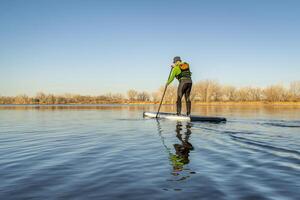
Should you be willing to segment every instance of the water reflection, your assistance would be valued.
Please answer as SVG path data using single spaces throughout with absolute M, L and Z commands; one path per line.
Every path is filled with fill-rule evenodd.
M 158 132 L 165 150 L 168 154 L 170 162 L 172 166 L 172 173 L 174 176 L 178 176 L 180 172 L 184 170 L 184 166 L 189 163 L 190 163 L 190 161 L 189 157 L 190 151 L 194 149 L 193 145 L 191 144 L 189 140 L 192 133 L 191 129 L 192 125 L 192 124 L 188 122 L 184 124 L 181 122 L 177 122 L 176 124 L 175 135 L 176 137 L 179 141 L 174 144 L 173 143 L 173 148 L 168 147 L 166 143 L 165 138 L 162 133 L 163 133 L 163 128 L 162 130 L 161 124 L 159 120 L 157 120 Z
M 245 117 L 256 118 L 266 118 L 290 119 L 294 119 L 298 120 L 300 117 L 300 105 L 229 105 L 219 105 L 194 105 L 192 111 L 194 115 L 211 116 L 224 116 L 228 118 L 236 117 L 237 118 Z M 90 105 L 80 104 L 70 105 L 0 105 L 0 111 L 5 110 L 36 110 L 41 111 L 82 110 L 106 110 L 113 111 L 111 110 L 122 111 L 150 111 L 157 110 L 157 105 L 152 104 L 148 105 L 113 104 L 94 104 Z M 162 112 L 176 112 L 174 105 L 163 105 L 161 109 Z
M 173 145 L 173 146 L 175 150 L 175 154 L 172 154 L 171 159 L 173 167 L 173 171 L 175 172 L 184 170 L 183 169 L 183 166 L 189 163 L 190 162 L 189 157 L 189 155 L 190 151 L 194 149 L 192 145 L 189 141 L 190 136 L 192 132 L 191 131 L 191 123 L 187 123 L 184 127 L 181 122 L 177 122 L 176 127 L 176 136 L 180 142 Z
M 0 103 L 0 110 L 30 110 L 49 111 L 54 110 L 52 111 L 61 110 L 128 110 L 132 111 L 145 110 L 154 110 L 156 109 L 155 105 L 138 105 L 118 104 L 73 104 L 67 105 L 69 104 L 63 105 L 1 105 Z

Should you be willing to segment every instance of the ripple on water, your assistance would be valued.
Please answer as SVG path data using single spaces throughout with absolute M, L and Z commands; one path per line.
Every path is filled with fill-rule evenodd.
M 174 121 L 162 120 L 142 120 L 140 110 L 96 110 L 60 110 L 50 111 L 10 110 L 0 117 L 5 124 L 0 124 L 0 199 L 135 199 L 266 199 L 297 199 L 300 195 L 299 190 L 300 162 L 298 125 L 299 121 L 292 120 L 254 119 L 229 119 L 226 124 L 195 123 L 178 123 Z

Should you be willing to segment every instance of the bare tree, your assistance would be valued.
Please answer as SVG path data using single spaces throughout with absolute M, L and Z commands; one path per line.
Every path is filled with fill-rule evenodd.
M 213 101 L 221 101 L 222 99 L 223 93 L 221 85 L 217 82 L 215 81 L 211 81 L 210 84 L 210 88 L 209 86 L 210 91 L 209 95 L 210 93 L 210 95 L 209 99 Z
M 115 101 L 121 101 L 125 98 L 124 97 L 121 93 L 117 93 L 112 95 L 112 99 Z
M 137 99 L 138 92 L 135 90 L 132 89 L 127 92 L 127 97 L 128 95 L 129 100 L 133 101 Z
M 209 80 L 203 80 L 205 81 L 201 81 L 195 84 L 194 85 L 193 94 L 192 98 L 196 100 L 205 102 L 216 101 L 220 100 L 222 96 L 222 91 L 220 86 L 218 82 L 217 81 Z
M 30 102 L 29 97 L 28 96 L 24 94 L 25 95 L 19 95 L 14 98 L 14 103 L 17 104 L 29 104 Z
M 190 96 L 191 101 L 199 101 L 201 100 L 199 96 L 199 92 L 200 94 L 199 89 L 199 83 L 195 83 L 194 85 L 193 83 L 192 90 Z
M 157 92 L 152 92 L 151 95 L 153 103 L 154 102 L 159 102 L 161 97 L 160 96 L 160 95 L 159 91 L 155 91 Z
M 291 96 L 291 100 L 294 101 L 300 101 L 300 81 L 295 81 L 290 84 L 290 89 L 289 89 Z
M 39 105 L 40 104 L 45 104 L 46 102 L 46 94 L 42 93 L 44 92 L 40 92 L 38 93 L 37 93 L 36 97 L 35 97 Z
M 235 101 L 236 92 L 236 88 L 232 86 L 224 86 L 222 90 L 223 92 L 223 100 L 226 101 Z
M 279 85 L 273 85 L 268 87 L 263 90 L 264 97 L 266 101 L 274 102 L 279 101 L 286 101 L 288 96 L 288 92 L 287 91 L 283 86 Z
M 260 101 L 262 98 L 262 89 L 261 89 L 257 87 L 253 88 L 251 88 L 253 87 L 249 88 L 249 92 L 248 93 L 249 97 L 249 101 Z
M 48 94 L 46 97 L 45 103 L 48 104 L 54 104 L 55 102 L 55 96 L 52 94 Z
M 177 100 L 177 87 L 175 86 L 170 85 L 167 89 L 166 92 L 164 99 L 164 102 L 169 103 L 175 103 Z M 164 87 L 161 87 L 160 89 L 160 93 L 161 95 L 159 96 L 162 96 L 164 89 Z
M 139 92 L 137 96 L 137 100 L 140 101 L 149 101 L 150 100 L 150 96 L 147 92 L 143 91 L 145 92 Z

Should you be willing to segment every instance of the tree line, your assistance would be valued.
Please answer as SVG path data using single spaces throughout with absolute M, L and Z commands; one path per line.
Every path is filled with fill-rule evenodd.
M 281 85 L 272 85 L 264 88 L 258 87 L 239 87 L 222 85 L 216 81 L 210 80 L 205 80 L 194 83 L 191 94 L 191 98 L 193 102 L 300 102 L 300 81 L 295 81 L 290 84 L 288 88 Z M 0 96 L 0 104 L 94 104 L 117 103 L 158 103 L 160 100 L 165 87 L 163 86 L 156 91 L 151 93 L 144 91 L 139 91 L 132 89 L 128 91 L 126 95 L 118 93 L 110 93 L 103 95 L 95 96 L 68 94 L 60 95 L 46 94 L 40 91 L 35 97 L 30 97 L 26 95 L 20 95 L 12 97 L 10 96 Z M 165 103 L 175 103 L 177 96 L 177 86 L 170 85 L 166 93 L 164 100 Z
M 116 103 L 123 103 L 124 99 L 124 95 L 117 93 L 118 94 L 113 94 L 111 93 L 103 95 L 95 96 L 84 95 L 72 94 L 56 95 L 50 94 L 46 94 L 42 92 L 40 92 L 34 97 L 30 97 L 26 95 L 19 95 L 14 97 L 0 96 L 0 104 L 95 104 Z
M 227 85 L 222 85 L 216 81 L 210 80 L 204 80 L 194 84 L 192 89 L 191 96 L 192 101 L 197 102 L 300 102 L 300 81 L 294 81 L 287 87 L 280 85 L 271 85 L 263 88 L 261 87 L 249 87 L 251 86 L 243 87 L 238 87 Z M 166 101 L 172 103 L 176 102 L 176 87 L 172 87 L 166 94 Z M 162 90 L 162 87 L 161 89 L 157 96 L 159 96 Z

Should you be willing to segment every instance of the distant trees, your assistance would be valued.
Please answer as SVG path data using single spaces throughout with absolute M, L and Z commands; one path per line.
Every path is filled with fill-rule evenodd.
M 291 83 L 290 86 L 290 91 L 289 91 L 291 96 L 291 100 L 294 101 L 300 101 L 300 81 L 295 81 Z
M 129 99 L 129 100 L 133 101 L 137 99 L 138 92 L 136 90 L 130 89 L 132 90 L 127 91 L 127 95 Z
M 222 91 L 223 89 L 223 100 L 226 101 L 234 101 L 236 97 L 236 90 L 238 90 L 234 87 L 232 86 L 223 86 Z
M 205 81 L 201 81 L 194 84 L 192 90 L 191 99 L 194 101 L 208 102 L 215 101 L 220 101 L 222 98 L 223 92 L 221 88 L 221 86 L 217 81 L 207 80 L 203 80 Z
M 131 89 L 132 90 L 128 90 L 127 93 L 128 100 L 133 102 L 136 101 L 142 101 L 146 102 L 151 100 L 151 95 L 147 92 L 144 91 L 140 92 L 139 92 L 135 90 Z
M 68 94 L 62 95 L 45 94 L 45 93 L 40 92 L 34 97 L 29 97 L 25 95 L 19 95 L 15 97 L 6 97 L 0 96 L 0 104 L 91 104 L 112 103 L 124 103 L 125 99 L 123 95 L 119 93 L 114 94 L 110 93 L 106 94 L 107 95 L 93 96 L 88 96 Z
M 176 87 L 172 85 L 170 85 L 167 90 L 165 94 L 164 101 L 164 102 L 173 104 L 174 103 L 177 101 L 177 87 Z M 159 90 L 159 94 L 160 92 L 159 96 L 161 99 L 164 90 L 164 86 L 162 86 Z
M 0 104 L 14 104 L 14 97 L 10 97 L 0 96 Z
M 281 85 L 272 85 L 264 88 L 254 87 L 236 87 L 228 85 L 222 85 L 213 80 L 203 80 L 193 84 L 191 95 L 191 100 L 195 102 L 256 102 L 260 101 L 267 102 L 300 102 L 300 81 L 295 81 L 290 84 L 288 88 Z M 103 95 L 95 96 L 72 94 L 56 95 L 39 92 L 35 97 L 30 97 L 24 94 L 13 97 L 0 96 L 0 104 L 91 104 L 114 103 L 128 103 L 151 102 L 156 103 L 160 102 L 164 89 L 164 85 L 157 90 L 151 93 L 144 91 L 138 91 L 133 89 L 127 90 L 127 97 L 120 93 L 108 93 Z M 164 103 L 174 104 L 177 99 L 177 86 L 170 85 L 167 90 L 164 99 Z
M 24 95 L 19 95 L 15 97 L 14 100 L 14 104 L 29 104 L 31 101 L 28 96 Z
M 284 86 L 277 85 L 273 85 L 268 87 L 263 90 L 264 99 L 267 101 L 272 102 L 279 101 L 277 102 L 284 101 L 288 101 L 289 99 L 289 97 L 288 90 L 283 87 Z
M 156 92 L 152 92 L 151 95 L 151 100 L 154 102 L 159 102 L 161 97 L 160 94 L 160 92 L 158 91 L 154 91 Z
M 270 102 L 279 102 L 296 101 L 300 101 L 300 81 L 296 81 L 291 83 L 289 88 L 286 88 L 281 85 L 273 85 L 265 88 L 253 87 L 242 87 L 238 88 L 233 86 L 224 86 L 220 85 L 217 81 L 207 80 L 206 80 L 195 83 L 193 86 L 191 97 L 193 101 L 206 102 L 224 102 L 228 101 L 239 102 L 265 101 Z
M 150 101 L 150 96 L 147 92 L 143 91 L 143 92 L 138 93 L 137 98 L 138 101 Z

